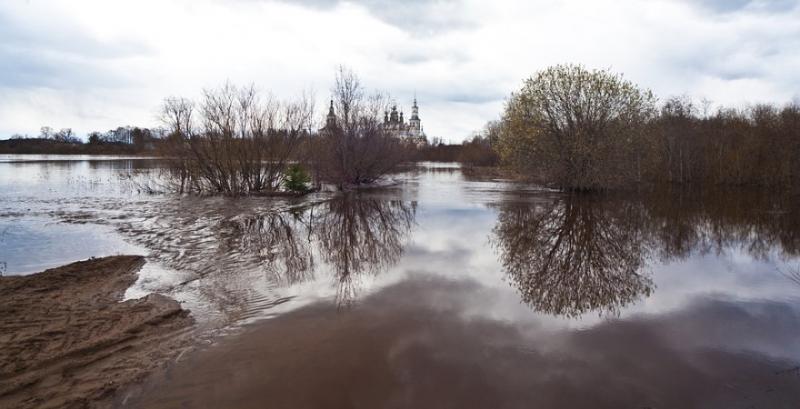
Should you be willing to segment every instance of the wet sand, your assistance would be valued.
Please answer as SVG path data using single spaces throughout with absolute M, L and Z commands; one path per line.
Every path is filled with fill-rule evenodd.
M 193 321 L 176 301 L 161 295 L 152 294 L 140 299 L 121 302 L 124 292 L 136 279 L 136 272 L 145 263 L 141 256 L 115 256 L 82 261 L 28 276 L 0 277 L 0 408 L 76 408 L 113 406 L 114 393 L 122 387 L 141 380 L 151 371 L 166 363 L 188 344 L 188 332 Z
M 739 305 L 713 299 L 697 305 L 693 309 L 673 314 L 625 321 L 609 320 L 580 331 L 566 331 L 536 324 L 526 327 L 500 319 L 462 315 L 462 308 L 485 302 L 486 293 L 473 284 L 433 280 L 400 283 L 369 296 L 356 306 L 344 310 L 333 303 L 318 303 L 251 326 L 248 330 L 195 353 L 148 381 L 142 398 L 132 404 L 138 408 L 494 408 L 800 408 L 800 378 L 792 362 L 744 351 L 734 345 L 710 348 L 703 343 L 724 344 L 723 339 L 783 346 L 796 340 L 800 329 L 783 325 L 794 321 L 793 313 L 763 305 L 754 306 L 762 313 L 746 314 Z M 765 335 L 774 327 L 783 327 L 781 336 Z

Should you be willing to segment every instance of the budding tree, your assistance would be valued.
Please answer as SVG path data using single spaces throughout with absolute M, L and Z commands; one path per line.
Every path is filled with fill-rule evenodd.
M 503 119 L 503 129 L 498 146 L 503 159 L 521 171 L 540 177 L 546 182 L 565 189 L 587 190 L 620 187 L 640 180 L 647 144 L 646 125 L 655 112 L 655 99 L 650 91 L 641 89 L 634 84 L 607 70 L 591 70 L 575 65 L 559 65 L 545 69 L 526 81 L 522 89 L 513 95 L 507 103 Z

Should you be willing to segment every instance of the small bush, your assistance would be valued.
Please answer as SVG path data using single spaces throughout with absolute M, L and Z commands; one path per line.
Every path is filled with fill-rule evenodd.
M 290 191 L 302 193 L 309 191 L 310 176 L 303 167 L 298 164 L 292 164 L 287 168 L 284 183 L 285 188 Z

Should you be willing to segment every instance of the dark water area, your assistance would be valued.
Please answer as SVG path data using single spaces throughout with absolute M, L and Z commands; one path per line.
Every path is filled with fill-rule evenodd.
M 0 162 L 0 186 L 15 186 L 16 195 L 0 194 L 0 222 L 34 229 L 36 220 L 46 222 L 54 238 L 80 227 L 86 236 L 120 240 L 111 251 L 139 250 L 149 260 L 127 297 L 159 292 L 179 300 L 207 331 L 208 346 L 182 356 L 176 364 L 120 398 L 125 407 L 161 408 L 350 407 L 800 408 L 800 214 L 797 198 L 768 192 L 670 191 L 594 196 L 564 194 L 465 172 L 455 165 L 424 164 L 394 176 L 395 186 L 348 194 L 319 193 L 302 199 L 176 197 L 168 194 L 144 194 L 122 168 L 134 167 L 151 176 L 157 164 L 141 162 L 95 167 L 76 165 L 53 176 L 39 176 L 39 186 L 16 185 Z M 19 259 L 20 246 L 0 241 L 0 259 Z M 42 175 L 43 167 L 27 163 L 29 174 Z M 17 243 L 32 235 L 22 230 L 12 242 Z M 37 252 L 56 252 L 46 243 Z

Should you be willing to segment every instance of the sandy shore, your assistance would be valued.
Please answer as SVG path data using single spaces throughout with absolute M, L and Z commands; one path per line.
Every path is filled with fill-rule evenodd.
M 136 280 L 136 271 L 145 263 L 141 256 L 116 256 L 82 261 L 28 276 L 0 277 L 0 408 L 60 408 L 111 407 L 121 399 L 114 391 L 143 379 L 146 374 L 169 361 L 187 345 L 192 320 L 176 301 L 161 295 L 152 295 L 136 300 L 120 302 L 126 289 Z

